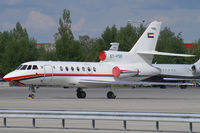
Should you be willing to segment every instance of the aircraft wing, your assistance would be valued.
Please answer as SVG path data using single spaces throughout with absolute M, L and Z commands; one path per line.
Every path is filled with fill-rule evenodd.
M 191 83 L 185 83 L 173 82 L 175 83 L 169 82 L 150 82 L 140 81 L 136 82 L 135 80 L 135 82 L 127 81 L 110 81 L 94 80 L 82 80 L 78 83 L 81 83 L 87 85 L 92 85 L 107 86 L 117 85 L 122 86 L 127 86 L 142 85 L 178 85 L 176 86 L 185 85 L 191 85 L 191 86 L 195 84 Z
M 170 81 L 184 81 L 196 84 L 200 85 L 200 79 L 198 78 L 194 79 L 196 78 L 162 78 L 167 81 L 167 80 Z
M 178 81 L 200 81 L 199 77 L 198 79 L 196 78 L 162 78 L 165 80 L 169 80 L 173 81 L 171 80 Z

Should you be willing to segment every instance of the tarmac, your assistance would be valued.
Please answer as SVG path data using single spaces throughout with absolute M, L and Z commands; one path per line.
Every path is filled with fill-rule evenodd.
M 36 92 L 36 99 L 27 99 L 29 92 L 27 87 L 0 87 L 0 109 L 23 109 L 46 110 L 84 110 L 107 111 L 118 111 L 141 112 L 162 112 L 185 113 L 200 113 L 200 88 L 193 88 L 181 89 L 176 87 L 164 89 L 148 87 L 146 88 L 122 88 L 116 89 L 117 99 L 106 99 L 106 93 L 110 90 L 103 88 L 95 88 L 85 89 L 87 94 L 86 99 L 80 99 L 76 98 L 76 89 L 71 88 L 69 89 L 51 87 L 39 88 Z M 123 130 L 123 121 L 104 121 L 100 120 L 96 121 L 96 130 L 92 130 L 91 121 L 87 120 L 66 120 L 66 129 L 61 129 L 61 120 L 53 120 L 49 119 L 43 120 L 36 120 L 36 128 L 32 128 L 32 119 L 8 119 L 8 128 L 3 128 L 2 122 L 0 122 L 0 132 L 7 133 L 48 133 L 60 133 L 64 132 L 77 133 L 120 133 L 124 132 L 143 133 L 156 132 L 154 122 L 148 122 L 128 121 L 127 126 L 128 130 L 126 131 Z M 160 131 L 165 133 L 166 132 L 189 132 L 189 123 L 160 122 Z M 194 132 L 200 132 L 200 123 L 194 123 L 193 128 Z

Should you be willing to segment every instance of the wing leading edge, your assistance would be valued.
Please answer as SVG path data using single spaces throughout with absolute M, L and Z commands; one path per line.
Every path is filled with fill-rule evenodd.
M 94 80 L 81 80 L 79 83 L 87 85 L 92 85 L 107 86 L 117 85 L 122 86 L 127 86 L 142 85 L 178 85 L 176 86 L 185 85 L 189 85 L 191 86 L 196 84 L 193 83 L 183 83 L 179 82 L 181 83 L 177 82 L 176 83 L 166 82 L 150 82 L 140 81 L 136 82 L 126 81 L 110 81 Z

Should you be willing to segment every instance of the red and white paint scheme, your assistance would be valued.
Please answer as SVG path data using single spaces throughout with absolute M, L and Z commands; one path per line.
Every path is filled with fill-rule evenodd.
M 161 22 L 153 21 L 148 27 L 130 51 L 128 52 L 117 51 L 119 43 L 111 43 L 112 47 L 107 51 L 102 51 L 99 56 L 101 62 L 76 62 L 54 61 L 36 61 L 28 62 L 21 64 L 15 71 L 11 72 L 4 76 L 4 80 L 18 83 L 19 85 L 23 85 L 30 86 L 32 93 L 35 92 L 35 86 L 48 85 L 52 85 L 66 87 L 77 87 L 77 98 L 85 98 L 87 93 L 81 88 L 96 87 L 108 87 L 112 88 L 121 85 L 127 85 L 148 84 L 152 83 L 145 83 L 140 81 L 144 79 L 156 75 L 160 74 L 160 69 L 152 66 L 152 60 L 154 54 L 161 55 L 182 56 L 186 56 L 188 57 L 192 55 L 174 54 L 159 52 L 155 51 L 155 49 L 160 30 Z M 114 98 L 116 97 L 113 91 L 109 91 L 107 94 L 107 98 Z M 154 37 L 148 37 L 149 33 Z M 33 94 L 30 95 L 33 96 Z

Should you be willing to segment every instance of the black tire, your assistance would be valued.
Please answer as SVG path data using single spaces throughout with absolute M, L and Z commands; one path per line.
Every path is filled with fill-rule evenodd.
M 84 91 L 81 91 L 77 92 L 77 98 L 86 98 L 86 92 Z
M 77 90 L 77 93 L 80 93 L 84 90 L 81 88 L 77 88 L 76 92 Z
M 166 86 L 164 85 L 160 85 L 161 90 L 162 89 L 166 89 Z
M 107 94 L 107 98 L 110 99 L 115 99 L 116 97 L 112 91 L 109 91 Z
M 179 87 L 182 89 L 186 89 L 187 87 L 187 85 L 180 85 Z

